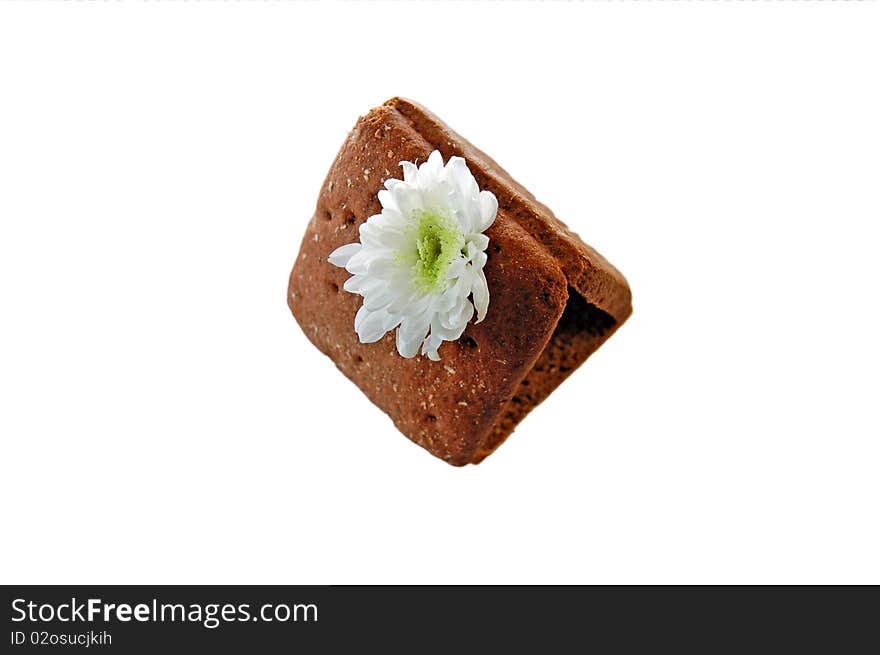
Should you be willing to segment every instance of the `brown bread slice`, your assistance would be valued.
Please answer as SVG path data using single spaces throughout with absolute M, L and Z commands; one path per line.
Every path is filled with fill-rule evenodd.
M 358 119 L 327 175 L 289 280 L 288 305 L 309 339 L 382 410 L 389 414 L 401 433 L 454 466 L 480 462 L 507 438 L 522 418 L 551 392 L 627 319 L 631 311 L 631 295 L 624 277 L 487 156 L 418 104 L 396 97 Z M 393 331 L 375 344 L 360 344 L 353 326 L 354 317 L 362 298 L 341 289 L 349 273 L 328 263 L 327 256 L 339 246 L 356 241 L 358 226 L 381 208 L 376 196 L 388 177 L 402 177 L 398 161 L 424 161 L 434 148 L 440 150 L 445 160 L 455 154 L 465 158 L 481 189 L 490 189 L 500 201 L 496 221 L 487 232 L 490 242 L 485 270 L 491 297 L 487 318 L 480 324 L 469 324 L 460 340 L 440 347 L 440 363 L 421 357 L 406 359 L 397 354 Z

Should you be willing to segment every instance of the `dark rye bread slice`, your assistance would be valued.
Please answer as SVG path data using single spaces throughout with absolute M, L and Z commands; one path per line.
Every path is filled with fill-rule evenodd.
M 289 279 L 288 305 L 309 339 L 384 412 L 407 437 L 454 466 L 480 462 L 507 438 L 517 424 L 624 322 L 631 312 L 629 287 L 621 274 L 588 246 L 494 162 L 425 109 L 412 102 L 395 97 L 358 120 L 330 168 Z M 327 256 L 339 246 L 356 241 L 358 226 L 381 208 L 376 196 L 388 177 L 402 177 L 398 161 L 424 161 L 434 148 L 440 150 L 445 160 L 455 154 L 465 158 L 481 189 L 490 189 L 500 201 L 496 221 L 487 232 L 490 242 L 485 270 L 490 292 L 489 312 L 483 323 L 468 325 L 460 341 L 441 345 L 439 363 L 423 357 L 406 359 L 397 354 L 393 331 L 374 344 L 360 344 L 353 326 L 354 317 L 362 298 L 341 289 L 349 273 L 328 263 Z

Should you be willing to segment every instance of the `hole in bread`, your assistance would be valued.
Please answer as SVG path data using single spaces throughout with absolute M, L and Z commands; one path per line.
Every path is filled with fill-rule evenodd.
M 331 212 L 330 212 L 325 209 L 321 209 L 320 212 L 321 216 L 327 221 L 328 221 L 332 220 L 332 216 Z
M 356 216 L 350 209 L 346 208 L 342 210 L 341 216 L 343 223 L 349 225 L 353 225 L 356 221 Z
M 432 414 L 427 414 L 425 418 L 429 422 L 435 422 L 438 420 L 436 416 Z
M 334 293 L 338 293 L 339 291 L 339 285 L 332 281 L 330 281 L 329 284 L 330 287 Z
M 477 348 L 478 346 L 477 342 L 473 338 L 466 335 L 461 338 L 461 343 L 463 347 L 470 348 Z
M 354 357 L 356 363 L 359 364 L 363 363 L 364 360 L 362 356 L 358 355 L 356 355 L 355 358 Z

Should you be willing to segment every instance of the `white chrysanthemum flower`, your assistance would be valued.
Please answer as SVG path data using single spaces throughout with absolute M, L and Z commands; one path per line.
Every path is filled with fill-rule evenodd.
M 344 290 L 363 296 L 363 304 L 355 316 L 354 327 L 362 343 L 376 342 L 388 331 L 397 328 L 396 343 L 398 352 L 405 358 L 412 358 L 420 351 L 434 361 L 440 359 L 438 349 L 443 341 L 457 341 L 476 310 L 478 323 L 485 318 L 489 302 L 489 293 L 483 268 L 487 260 L 488 237 L 483 232 L 494 222 L 498 205 L 496 197 L 490 191 L 481 191 L 462 157 L 451 157 L 445 167 L 440 152 L 435 150 L 424 163 L 417 167 L 411 162 L 401 162 L 405 179 L 389 179 L 378 195 L 382 213 L 371 216 L 359 227 L 360 242 L 344 245 L 330 254 L 329 261 L 353 274 L 344 284 Z

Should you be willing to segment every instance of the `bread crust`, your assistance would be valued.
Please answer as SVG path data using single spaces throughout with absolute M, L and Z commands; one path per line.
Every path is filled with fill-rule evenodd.
M 481 461 L 504 441 L 520 420 L 593 352 L 627 318 L 631 310 L 629 289 L 622 275 L 582 241 L 487 156 L 451 130 L 435 116 L 412 101 L 394 98 L 360 118 L 341 148 L 325 180 L 289 280 L 288 305 L 307 337 L 392 420 L 401 432 L 439 458 L 457 466 Z M 493 191 L 500 201 L 497 219 L 487 232 L 490 242 L 485 270 L 491 297 L 487 318 L 479 324 L 470 323 L 460 340 L 442 344 L 439 363 L 420 356 L 407 360 L 397 353 L 393 331 L 374 344 L 360 344 L 352 322 L 362 299 L 341 289 L 349 273 L 328 263 L 327 256 L 337 247 L 357 240 L 359 224 L 382 209 L 376 197 L 387 178 L 400 177 L 399 161 L 423 162 L 434 148 L 445 156 L 463 155 L 481 188 Z

